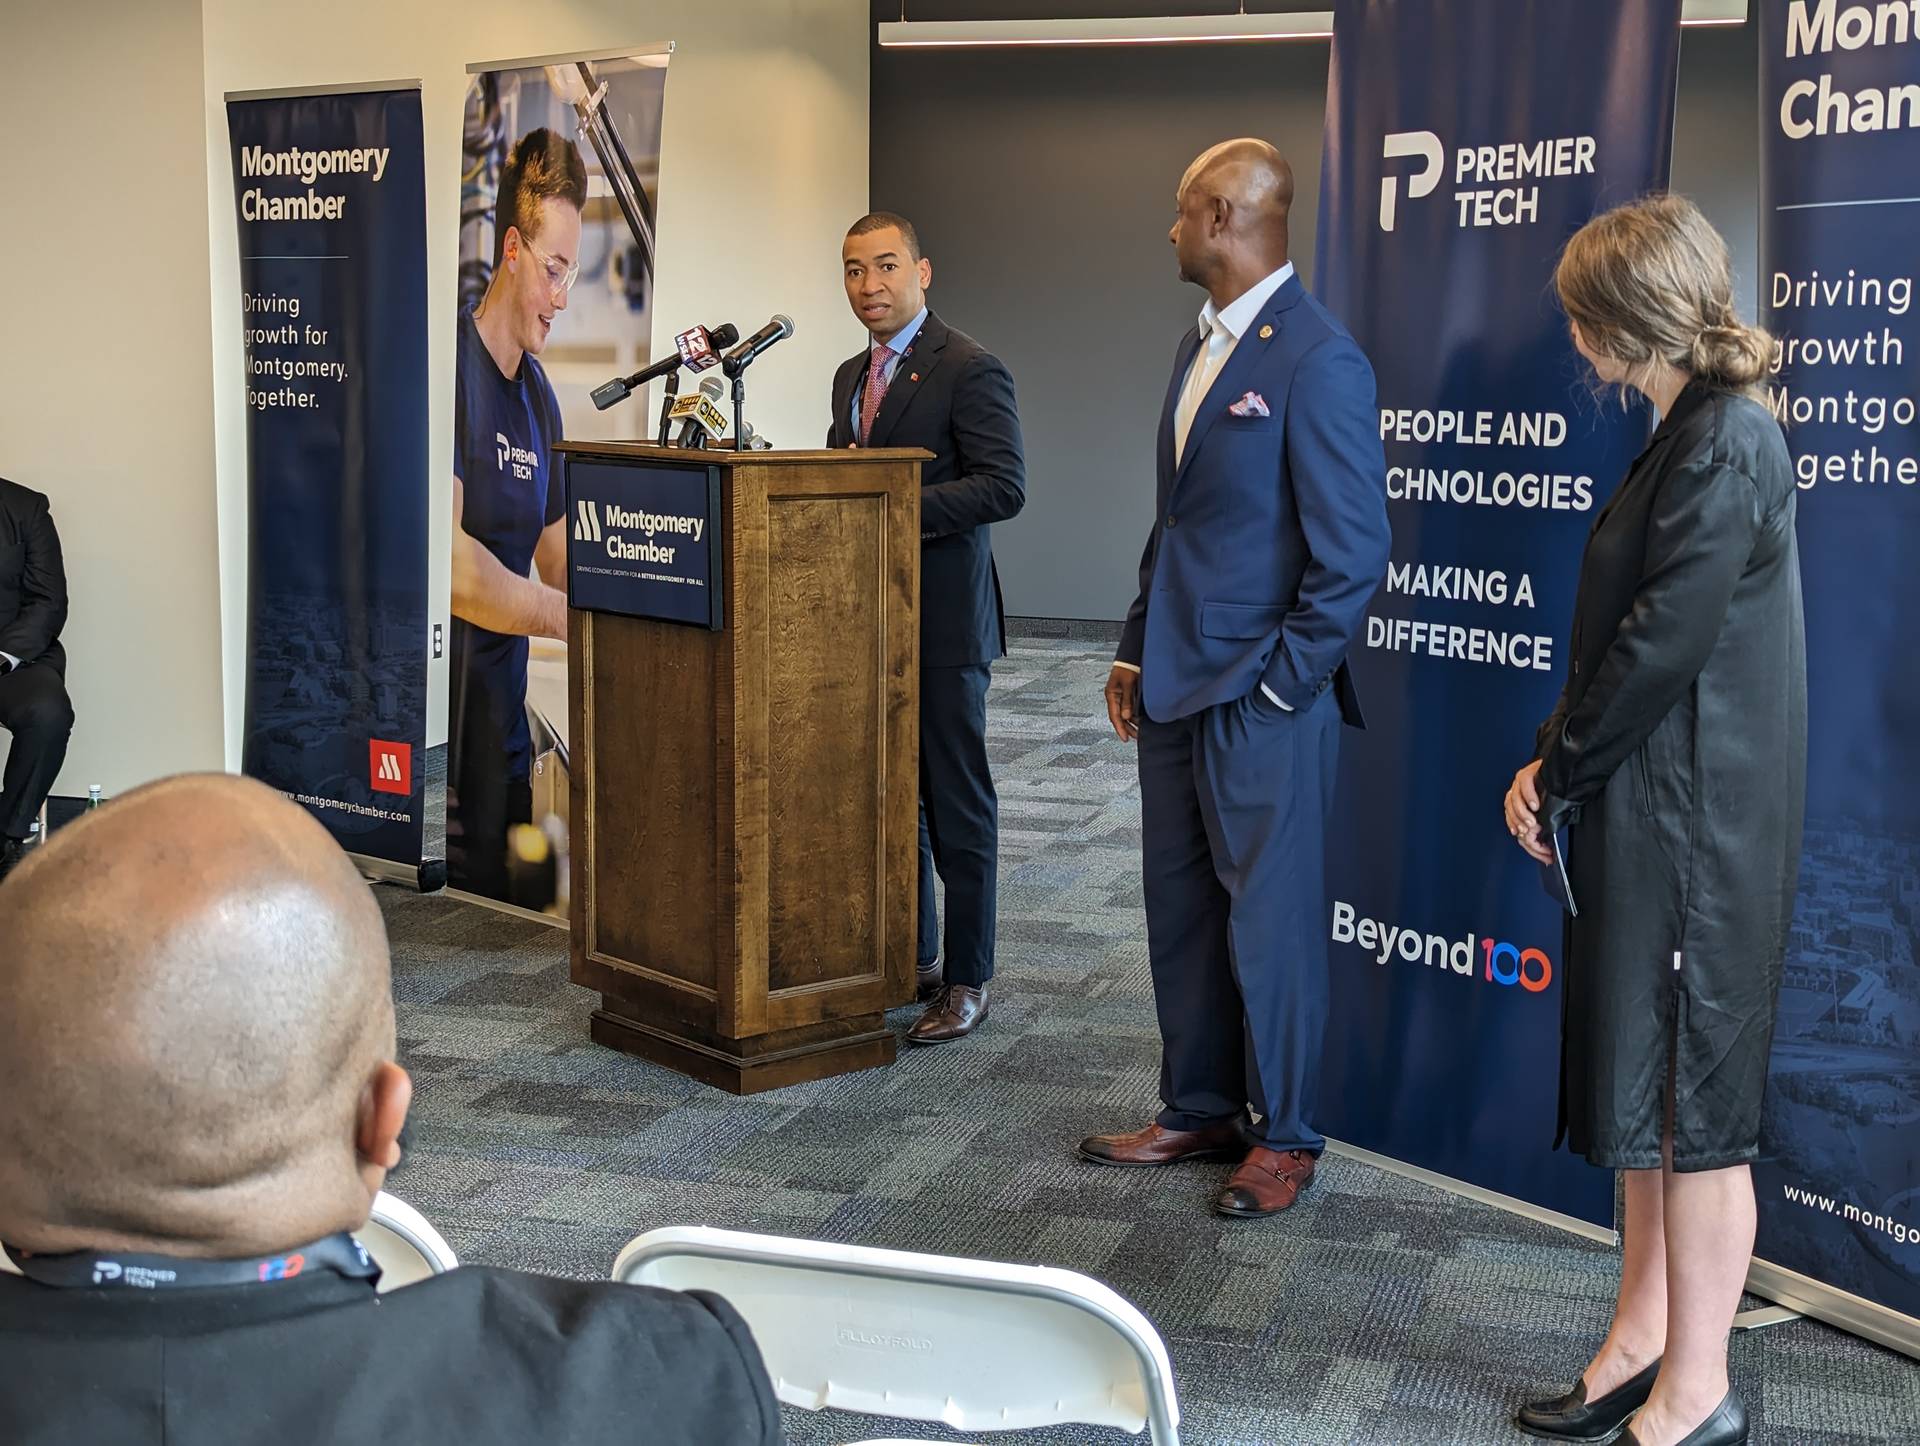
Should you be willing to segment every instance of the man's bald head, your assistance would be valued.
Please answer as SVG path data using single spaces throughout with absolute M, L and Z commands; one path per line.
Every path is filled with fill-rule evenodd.
M 1202 285 L 1229 300 L 1287 262 L 1289 242 L 1289 214 L 1295 193 L 1292 167 L 1274 146 L 1260 139 L 1242 138 L 1219 143 L 1198 156 L 1183 175 L 1176 194 L 1178 217 L 1169 235 L 1178 255 L 1183 279 Z
M 210 774 L 171 779 L 133 791 L 58 833 L 0 888 L 7 945 L 0 992 L 0 1240 L 37 1252 L 104 1248 L 220 1258 L 290 1248 L 363 1223 L 394 1150 L 409 1088 L 392 1059 L 395 1043 L 387 948 L 381 915 L 345 854 L 307 813 L 259 783 Z

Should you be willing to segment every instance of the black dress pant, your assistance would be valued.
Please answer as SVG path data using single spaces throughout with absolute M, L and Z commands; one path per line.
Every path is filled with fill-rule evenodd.
M 918 962 L 925 966 L 940 957 L 940 921 L 936 911 L 935 874 L 945 886 L 945 982 L 979 987 L 992 977 L 997 913 L 997 801 L 986 747 L 986 708 L 991 665 L 982 664 L 921 669 Z
M 13 735 L 0 785 L 0 837 L 25 839 L 63 765 L 75 716 L 60 673 L 44 662 L 29 663 L 0 677 L 0 726 Z

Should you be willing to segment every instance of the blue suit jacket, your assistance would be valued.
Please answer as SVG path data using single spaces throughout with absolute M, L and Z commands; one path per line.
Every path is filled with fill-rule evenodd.
M 1140 565 L 1140 591 L 1126 619 L 1116 660 L 1140 666 L 1143 703 L 1148 717 L 1167 722 L 1246 695 L 1262 682 L 1289 707 L 1302 710 L 1330 685 L 1336 688 L 1345 721 L 1362 727 L 1359 703 L 1346 667 L 1347 653 L 1387 567 L 1390 546 L 1384 463 L 1371 365 L 1349 333 L 1291 277 L 1250 326 L 1197 409 L 1183 460 L 1173 458 L 1174 410 L 1201 338 L 1196 327 L 1181 342 L 1158 433 L 1158 512 Z M 1235 416 L 1229 409 L 1251 392 L 1264 401 L 1270 416 Z

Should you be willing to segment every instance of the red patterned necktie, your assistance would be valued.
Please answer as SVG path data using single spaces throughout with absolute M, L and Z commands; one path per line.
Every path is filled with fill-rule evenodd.
M 875 345 L 871 350 L 869 370 L 860 415 L 860 444 L 866 446 L 875 419 L 890 382 L 886 364 L 893 356 L 891 348 L 884 343 Z

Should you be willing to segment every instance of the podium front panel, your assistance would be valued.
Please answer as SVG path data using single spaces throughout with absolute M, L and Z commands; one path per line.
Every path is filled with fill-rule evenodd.
M 769 992 L 884 976 L 886 940 L 878 923 L 886 891 L 883 844 L 886 722 L 882 678 L 887 637 L 882 576 L 888 518 L 884 493 L 858 497 L 771 496 L 768 503 L 769 601 L 767 720 L 769 740 Z
M 599 896 L 591 918 L 593 952 L 617 969 L 682 983 L 714 998 L 718 976 L 716 927 L 722 901 L 714 863 L 722 852 L 715 798 L 720 755 L 714 722 L 723 660 L 719 634 L 663 622 L 577 613 L 591 632 L 589 696 L 595 701 L 585 726 L 592 741 L 583 775 L 591 814 L 592 886 Z

